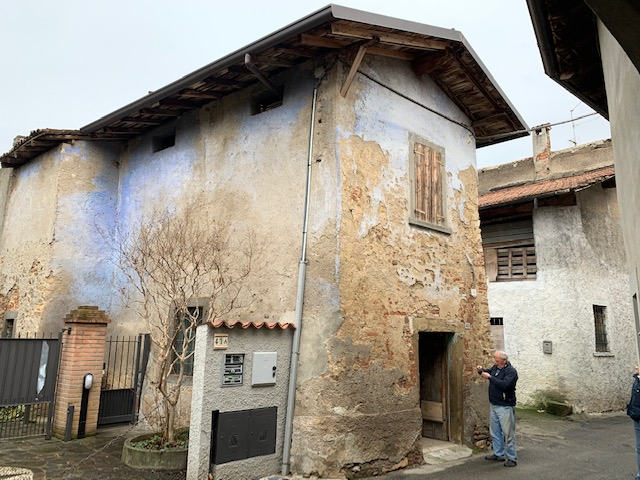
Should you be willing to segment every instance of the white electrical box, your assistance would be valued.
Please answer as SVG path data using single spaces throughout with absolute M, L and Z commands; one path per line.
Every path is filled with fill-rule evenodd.
M 252 373 L 251 382 L 251 386 L 274 385 L 276 382 L 277 358 L 277 352 L 253 352 Z

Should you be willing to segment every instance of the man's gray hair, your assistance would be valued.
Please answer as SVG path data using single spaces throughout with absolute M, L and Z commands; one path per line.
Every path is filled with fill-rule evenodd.
M 508 360 L 508 355 L 503 351 L 496 351 L 496 353 L 500 358 L 504 360 Z

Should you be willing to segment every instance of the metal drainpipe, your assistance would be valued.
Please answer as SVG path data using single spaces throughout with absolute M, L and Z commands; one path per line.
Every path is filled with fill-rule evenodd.
M 289 383 L 284 435 L 282 474 L 287 476 L 290 472 L 290 454 L 292 438 L 298 363 L 299 355 L 302 324 L 302 316 L 307 262 L 306 257 L 311 181 L 314 127 L 315 125 L 315 115 L 318 85 L 313 90 L 308 148 L 306 188 L 301 255 L 299 266 L 296 307 L 296 326 L 293 339 L 290 362 Z

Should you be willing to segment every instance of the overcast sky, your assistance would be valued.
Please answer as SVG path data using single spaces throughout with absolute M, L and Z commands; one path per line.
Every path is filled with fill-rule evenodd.
M 214 0 L 0 0 L 0 46 L 2 70 L 0 77 L 0 153 L 10 150 L 14 137 L 41 128 L 77 129 L 187 74 L 327 5 L 327 0 L 246 0 L 231 2 Z M 530 127 L 569 120 L 593 111 L 544 75 L 525 0 L 338 0 L 338 4 L 367 11 L 461 31 L 512 103 Z M 552 150 L 610 137 L 608 122 L 598 115 L 551 129 Z M 531 138 L 527 137 L 478 150 L 478 165 L 482 167 L 517 160 L 531 155 Z

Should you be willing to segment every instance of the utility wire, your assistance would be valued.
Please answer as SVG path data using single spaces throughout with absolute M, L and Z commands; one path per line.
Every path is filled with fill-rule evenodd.
M 489 141 L 519 134 L 527 134 L 543 127 L 551 127 L 561 125 L 583 119 L 594 115 L 598 115 L 598 113 L 594 112 L 567 120 L 550 124 L 546 124 L 530 128 L 502 134 L 485 137 L 476 137 L 474 130 L 470 126 L 456 120 L 414 99 L 383 83 L 364 72 L 358 69 L 358 73 L 375 83 L 403 98 L 406 100 L 419 106 L 430 112 L 435 114 L 448 121 L 464 128 L 477 139 L 481 139 Z M 346 64 L 344 61 L 341 62 Z
M 418 101 L 379 81 L 368 74 L 362 71 L 358 70 L 358 73 L 362 75 L 377 84 L 403 98 L 408 101 L 417 105 L 430 112 L 435 114 L 448 121 L 462 127 L 468 131 L 474 138 L 476 137 L 475 133 L 471 127 L 448 116 Z

